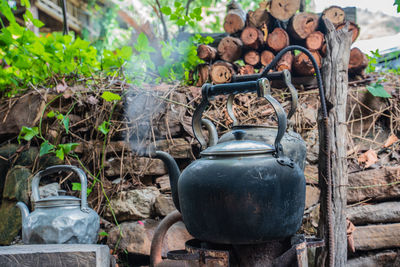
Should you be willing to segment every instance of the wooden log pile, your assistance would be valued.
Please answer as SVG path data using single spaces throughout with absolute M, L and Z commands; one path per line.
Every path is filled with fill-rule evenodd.
M 241 75 L 258 73 L 273 60 L 276 54 L 289 45 L 300 45 L 310 50 L 321 68 L 322 58 L 326 55 L 325 30 L 322 21 L 322 17 L 330 20 L 338 31 L 347 25 L 352 34 L 352 43 L 356 40 L 359 34 L 359 27 L 353 22 L 347 21 L 345 11 L 337 6 L 332 6 L 326 9 L 320 15 L 309 12 L 297 12 L 300 6 L 300 0 L 270 0 L 261 2 L 256 10 L 250 10 L 246 13 L 236 1 L 232 0 L 227 7 L 227 13 L 224 21 L 223 28 L 228 35 L 210 45 L 200 44 L 197 51 L 199 58 L 206 62 L 197 67 L 198 87 L 207 82 L 216 84 L 227 83 L 231 81 L 233 75 Z M 276 65 L 275 70 L 287 69 L 293 72 L 293 76 L 312 76 L 315 71 L 308 57 L 302 53 L 287 52 Z M 366 56 L 357 48 L 352 48 L 348 72 L 352 75 L 362 75 L 368 64 Z

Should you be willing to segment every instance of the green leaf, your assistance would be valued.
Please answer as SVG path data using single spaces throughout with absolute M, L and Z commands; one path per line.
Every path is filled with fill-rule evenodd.
M 98 234 L 101 236 L 108 236 L 109 234 L 103 231 Z
M 193 14 L 198 17 L 201 16 L 202 12 L 202 8 L 201 7 L 197 7 L 199 8 L 195 8 L 193 11 Z
M 148 39 L 146 35 L 142 32 L 143 33 L 140 33 L 137 39 L 137 43 L 134 46 L 137 51 L 140 52 L 146 49 L 149 45 Z
M 39 133 L 38 128 L 39 127 L 31 127 L 33 128 L 23 126 L 21 130 L 17 139 L 20 144 L 20 142 L 21 138 L 27 141 L 29 141 Z
M 58 148 L 56 151 L 56 156 L 62 160 L 64 160 L 64 152 L 62 148 Z
M 392 5 L 397 5 L 397 13 L 400 13 L 400 0 L 395 0 L 394 4 Z
M 30 8 L 30 1 L 28 0 L 21 0 L 20 3 L 21 1 L 21 6 L 25 6 L 26 8 Z
M 65 155 L 69 154 L 70 152 L 76 148 L 79 144 L 77 143 L 69 143 L 65 144 L 59 144 L 58 147 L 62 149 Z
M 72 190 L 75 191 L 81 191 L 81 183 L 72 183 Z
M 124 60 L 129 60 L 131 58 L 132 54 L 132 48 L 128 46 L 125 46 L 121 48 L 120 52 L 121 52 L 120 54 L 121 58 L 126 59 Z
M 174 4 L 175 8 L 179 8 L 182 4 L 178 1 L 175 1 Z
M 184 19 L 180 19 L 177 21 L 177 25 L 180 26 L 184 26 L 186 22 Z
M 387 93 L 382 84 L 376 83 L 369 85 L 368 87 L 367 85 L 367 89 L 373 96 L 378 97 L 387 98 L 391 98 L 391 95 L 388 93 Z
M 105 101 L 110 102 L 116 100 L 121 100 L 121 99 L 120 95 L 107 91 L 105 91 L 101 96 Z
M 50 144 L 47 140 L 41 144 L 40 149 L 40 156 L 42 156 L 49 153 L 50 152 L 54 149 L 54 145 Z
M 70 120 L 68 116 L 65 116 L 62 120 L 62 122 L 67 134 L 69 133 L 69 122 Z
M 56 117 L 55 116 L 55 112 L 53 111 L 51 111 L 47 113 L 47 117 L 50 118 Z
M 38 19 L 33 19 L 31 20 L 33 24 L 33 25 L 39 28 L 43 27 L 45 24 L 41 21 Z
M 108 134 L 109 130 L 110 123 L 107 121 L 103 121 L 101 125 L 98 128 L 98 130 L 104 134 L 104 135 Z
M 168 16 L 170 15 L 172 11 L 170 7 L 166 6 L 165 6 L 160 9 L 162 13 Z

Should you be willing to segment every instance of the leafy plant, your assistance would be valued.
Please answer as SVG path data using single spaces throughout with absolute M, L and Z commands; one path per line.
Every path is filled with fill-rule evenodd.
M 391 98 L 391 95 L 385 90 L 383 85 L 382 85 L 379 80 L 378 82 L 372 84 L 367 86 L 367 89 L 373 96 L 378 97 L 387 98 Z
M 382 57 L 380 54 L 378 49 L 374 50 L 376 51 L 370 51 L 372 54 L 372 56 L 369 56 L 367 53 L 366 55 L 368 59 L 369 60 L 368 65 L 365 71 L 366 73 L 370 73 L 375 71 L 376 69 L 376 64 L 378 63 L 378 59 Z

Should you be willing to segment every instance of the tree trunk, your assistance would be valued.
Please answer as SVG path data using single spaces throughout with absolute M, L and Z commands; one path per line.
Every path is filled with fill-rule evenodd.
M 306 54 L 302 53 L 301 53 L 296 56 L 294 60 L 293 67 L 295 71 L 297 74 L 307 76 L 312 75 L 316 72 L 311 61 Z M 311 52 L 311 53 L 314 57 L 320 69 L 321 65 L 321 57 L 317 51 L 313 51 L 315 52 Z
M 317 14 L 307 12 L 303 12 L 295 15 L 291 20 L 289 24 L 288 30 L 293 38 L 297 39 L 298 40 L 302 40 L 308 37 L 311 33 L 315 31 L 318 25 L 318 21 L 319 19 Z
M 246 14 L 241 7 L 236 1 L 233 0 L 228 4 L 227 9 L 227 15 L 225 16 L 224 23 L 224 29 L 227 33 L 232 34 L 233 34 L 241 30 L 245 27 L 246 15 Z
M 268 34 L 267 43 L 268 47 L 270 47 L 273 51 L 278 52 L 289 45 L 289 37 L 286 31 L 281 28 L 275 28 L 272 32 Z
M 215 84 L 228 83 L 231 81 L 232 77 L 235 73 L 233 66 L 233 65 L 227 62 L 221 61 L 217 61 L 212 65 L 211 70 L 211 79 Z
M 356 48 L 352 48 L 350 52 L 350 58 L 348 67 L 350 75 L 351 74 L 361 75 L 364 73 L 363 72 L 368 65 L 368 59 L 364 53 L 359 49 L 355 47 Z
M 269 11 L 272 16 L 277 19 L 281 21 L 285 21 L 289 19 L 296 13 L 300 6 L 300 0 L 270 0 L 269 3 Z
M 246 64 L 246 65 L 241 67 L 239 70 L 240 75 L 254 74 L 255 72 L 254 67 L 250 65 Z
M 348 91 L 348 75 L 347 71 L 349 59 L 349 54 L 351 42 L 351 33 L 344 30 L 336 32 L 334 26 L 329 20 L 325 19 L 324 22 L 327 29 L 326 39 L 327 47 L 327 53 L 323 64 L 322 73 L 328 110 L 329 124 L 326 128 L 323 125 L 325 121 L 319 121 L 319 127 L 320 139 L 325 141 L 320 141 L 319 164 L 319 186 L 321 190 L 321 203 L 319 227 L 319 236 L 324 238 L 326 242 L 326 246 L 319 251 L 316 266 L 334 266 L 341 267 L 346 266 L 347 258 L 346 212 L 347 195 L 346 186 L 348 184 L 347 167 L 347 158 L 346 160 L 347 146 L 346 106 Z M 332 161 L 327 162 L 327 151 Z M 329 230 L 329 221 L 331 221 L 332 231 Z M 328 253 L 329 250 L 333 251 L 333 254 Z M 330 176 L 333 181 L 328 181 Z M 328 211 L 330 206 L 332 212 Z
M 244 45 L 256 50 L 259 49 L 264 42 L 263 39 L 263 33 L 258 29 L 254 27 L 246 27 L 242 32 L 240 37 Z
M 337 6 L 330 6 L 323 11 L 322 15 L 322 19 L 324 19 L 324 18 L 328 19 L 332 22 L 334 26 L 337 26 L 345 21 L 345 12 L 341 7 Z
M 308 48 L 311 51 L 315 51 L 321 49 L 324 43 L 324 35 L 320 31 L 316 31 L 312 33 L 306 38 L 305 44 L 307 49 Z
M 248 26 L 253 27 L 259 28 L 263 26 L 264 24 L 268 25 L 269 19 L 269 14 L 266 9 L 267 5 L 267 3 L 268 2 L 264 1 L 259 4 L 259 8 L 258 8 L 254 11 L 249 11 L 248 14 Z
M 278 62 L 276 66 L 276 70 L 278 71 L 282 71 L 286 69 L 290 71 L 291 71 L 292 67 L 293 59 L 294 61 L 294 56 L 292 52 L 291 51 L 287 51 Z
M 271 51 L 266 50 L 261 53 L 261 58 L 260 60 L 262 65 L 265 66 L 269 65 L 271 63 L 275 56 Z
M 223 38 L 219 44 L 217 49 L 220 57 L 221 59 L 229 62 L 233 62 L 237 60 L 241 57 L 242 53 L 242 48 L 243 44 L 241 40 L 237 38 L 231 37 L 227 37 Z
M 352 22 L 348 21 L 349 25 L 349 31 L 353 32 L 352 33 L 352 44 L 358 38 L 360 31 L 360 29 L 358 25 Z M 339 30 L 344 28 L 347 22 L 341 24 L 336 27 L 336 30 Z
M 253 66 L 259 65 L 257 64 L 260 63 L 260 54 L 256 51 L 252 50 L 250 51 L 249 51 L 245 54 L 244 55 L 243 59 L 245 63 Z
M 210 61 L 215 60 L 215 59 L 217 55 L 217 50 L 213 47 L 206 45 L 202 44 L 198 46 L 197 50 L 197 54 L 199 58 L 206 61 Z
M 200 87 L 201 86 L 205 83 L 209 81 L 210 75 L 210 65 L 206 64 L 200 64 L 197 66 L 198 80 L 196 86 Z

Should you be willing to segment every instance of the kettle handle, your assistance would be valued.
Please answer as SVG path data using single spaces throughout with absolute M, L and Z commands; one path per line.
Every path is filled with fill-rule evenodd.
M 60 171 L 73 171 L 79 176 L 81 184 L 81 208 L 84 212 L 88 209 L 87 202 L 87 178 L 84 172 L 80 169 L 74 166 L 68 165 L 56 165 L 46 168 L 46 169 L 39 172 L 35 175 L 32 181 L 32 195 L 34 202 L 40 200 L 39 187 L 39 183 L 41 179 L 42 178 L 51 174 L 56 173 Z
M 291 107 L 289 111 L 287 116 L 287 120 L 288 120 L 293 116 L 296 111 L 298 103 L 298 93 L 296 89 L 291 82 L 291 75 L 289 71 L 288 70 L 284 70 L 281 72 L 277 72 L 278 75 L 279 73 L 279 78 L 284 80 L 285 85 L 287 86 L 291 95 Z M 229 116 L 232 120 L 233 122 L 233 126 L 239 125 L 238 124 L 238 122 L 235 115 L 234 116 L 233 107 L 234 94 L 230 94 L 227 100 L 227 112 Z
M 271 96 L 270 91 L 270 85 L 268 79 L 264 78 L 255 81 L 227 84 L 214 85 L 208 84 L 203 85 L 202 90 L 202 101 L 196 109 L 192 118 L 192 127 L 195 136 L 203 148 L 207 145 L 204 137 L 201 131 L 201 121 L 202 115 L 209 103 L 210 99 L 217 95 L 222 95 L 243 93 L 250 92 L 257 92 L 258 96 L 264 98 L 273 106 L 278 122 L 278 129 L 274 144 L 277 156 L 280 156 L 282 152 L 281 140 L 286 130 L 287 118 L 284 110 L 278 101 Z

